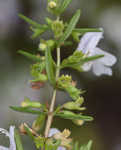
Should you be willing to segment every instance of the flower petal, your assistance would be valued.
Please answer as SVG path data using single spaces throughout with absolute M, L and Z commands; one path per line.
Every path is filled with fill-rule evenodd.
M 0 133 L 4 134 L 9 137 L 9 132 L 6 130 L 2 128 L 0 128 Z
M 14 131 L 15 127 L 14 126 L 10 126 L 9 133 L 10 137 L 9 135 L 10 144 L 10 148 L 8 149 L 12 150 L 16 150 L 16 145 L 14 137 Z
M 1 147 L 0 145 L 0 150 L 8 150 L 10 149 L 2 146 Z
M 102 32 L 89 32 L 85 34 L 84 35 L 81 39 L 79 44 L 77 50 L 81 51 L 85 54 L 87 54 L 89 51 L 90 57 L 92 53 L 93 55 L 94 49 L 97 45 L 100 40 L 101 38 L 102 40 L 103 34 Z
M 66 150 L 66 148 L 61 146 L 60 146 L 56 149 L 59 150 Z
M 49 137 L 50 137 L 57 133 L 61 133 L 60 132 L 59 130 L 55 128 L 51 128 L 49 132 L 48 138 Z
M 93 62 L 89 62 L 85 63 L 82 67 L 83 71 L 89 71 L 91 69 Z
M 111 54 L 102 50 L 99 48 L 95 48 L 95 55 L 103 55 L 105 56 L 99 59 L 98 60 L 103 64 L 107 66 L 111 66 L 115 64 L 117 60 L 117 58 Z
M 103 65 L 104 64 L 101 64 L 99 60 L 98 60 L 94 62 L 92 66 L 92 69 L 95 75 L 99 76 L 103 74 L 111 76 L 112 75 L 112 71 L 111 68 L 108 67 Z

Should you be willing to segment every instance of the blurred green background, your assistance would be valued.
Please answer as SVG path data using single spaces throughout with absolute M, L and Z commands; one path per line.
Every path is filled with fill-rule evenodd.
M 68 128 L 72 130 L 72 136 L 81 143 L 86 143 L 89 139 L 93 139 L 93 150 L 121 150 L 121 76 L 121 33 L 121 0 L 73 0 L 69 7 L 62 16 L 65 21 L 70 18 L 77 8 L 82 9 L 82 14 L 77 27 L 100 27 L 104 28 L 104 39 L 100 42 L 99 46 L 103 49 L 115 55 L 118 59 L 117 63 L 113 68 L 113 76 L 110 77 L 106 76 L 96 77 L 92 72 L 86 73 L 78 73 L 74 71 L 67 69 L 62 72 L 72 74 L 74 80 L 77 80 L 77 86 L 88 91 L 84 94 L 85 100 L 85 104 L 87 107 L 87 112 L 85 113 L 92 115 L 95 119 L 92 123 L 88 123 L 81 127 L 77 127 L 70 121 L 60 119 L 56 118 L 56 119 L 53 123 L 53 127 L 57 127 L 60 129 Z M 14 105 L 19 105 L 25 95 L 35 100 L 47 101 L 51 95 L 52 89 L 47 84 L 44 89 L 38 90 L 33 90 L 31 89 L 28 81 L 31 79 L 29 72 L 32 62 L 17 53 L 17 50 L 22 49 L 29 51 L 36 51 L 38 47 L 39 39 L 33 41 L 31 38 L 31 33 L 28 29 L 28 24 L 19 18 L 17 14 L 22 13 L 27 16 L 41 23 L 45 22 L 44 21 L 44 17 L 49 14 L 46 11 L 46 0 L 0 0 L 0 127 L 9 129 L 9 125 L 14 124 L 17 126 L 22 122 L 26 122 L 30 124 L 34 120 L 35 116 L 20 113 L 10 110 L 9 106 Z M 24 136 L 22 140 L 24 144 L 24 149 L 29 149 L 31 150 L 35 149 L 33 144 L 28 137 Z M 58 93 L 57 99 L 58 97 L 57 103 L 62 103 L 70 98 L 64 93 Z M 75 45 L 72 47 L 68 48 L 62 50 L 61 57 L 67 57 L 70 53 L 70 48 L 74 51 Z M 0 144 L 6 145 L 5 144 L 3 135 L 0 139 Z M 44 38 L 48 38 L 48 34 L 46 34 Z

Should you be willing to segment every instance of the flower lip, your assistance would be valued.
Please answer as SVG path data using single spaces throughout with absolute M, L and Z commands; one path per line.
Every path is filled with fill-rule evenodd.
M 97 47 L 97 45 L 99 42 L 103 37 L 103 32 L 86 32 L 88 33 L 84 34 L 80 41 L 80 42 L 77 48 L 78 51 L 83 51 L 81 52 L 87 56 L 87 57 L 90 56 L 100 55 L 104 55 L 104 57 L 97 59 L 93 61 L 89 62 L 86 63 L 81 66 L 84 72 L 85 71 L 89 71 L 92 67 L 92 71 L 93 71 L 95 75 L 99 76 L 103 74 L 111 76 L 112 74 L 112 69 L 109 67 L 112 66 L 116 63 L 117 60 L 116 57 L 109 53 L 104 51 Z

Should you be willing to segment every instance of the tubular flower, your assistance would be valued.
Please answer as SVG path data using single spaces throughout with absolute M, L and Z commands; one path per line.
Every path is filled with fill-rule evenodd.
M 82 53 L 83 53 L 87 56 L 104 55 L 104 57 L 100 58 L 90 62 L 84 64 L 82 68 L 85 71 L 89 71 L 91 68 L 92 70 L 93 71 L 95 75 L 99 76 L 103 74 L 105 74 L 111 76 L 112 74 L 112 70 L 113 69 L 109 68 L 115 64 L 117 60 L 116 57 L 109 53 L 104 51 L 97 47 L 97 45 L 99 42 L 103 37 L 103 33 L 101 32 L 89 32 L 85 34 L 84 35 L 81 39 L 79 44 L 77 48 L 78 51 L 82 51 Z

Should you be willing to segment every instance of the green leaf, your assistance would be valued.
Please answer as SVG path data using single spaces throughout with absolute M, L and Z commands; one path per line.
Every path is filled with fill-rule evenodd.
M 22 50 L 19 50 L 18 53 L 21 54 L 30 59 L 37 62 L 41 62 L 41 58 L 40 58 L 37 56 L 33 54 L 26 52 Z
M 92 140 L 90 140 L 87 145 L 82 145 L 80 148 L 80 150 L 91 150 L 92 144 Z
M 73 30 L 73 31 L 78 32 L 83 34 L 87 32 L 103 32 L 103 29 L 99 28 L 76 28 L 74 29 Z
M 19 133 L 17 129 L 16 128 L 14 134 L 16 145 L 17 150 L 23 150 L 23 148 L 21 140 Z
M 47 47 L 46 51 L 45 52 L 45 59 L 46 63 L 45 61 L 46 66 L 46 70 L 47 74 L 49 80 L 52 85 L 55 85 L 55 79 L 54 68 L 53 61 L 50 48 Z
M 93 117 L 83 115 L 79 114 L 76 114 L 70 111 L 63 111 L 56 114 L 56 116 L 58 116 L 62 118 L 67 119 L 73 120 L 74 119 L 78 119 L 86 121 L 92 121 L 93 119 Z
M 46 25 L 41 25 L 41 27 L 39 28 L 35 28 L 31 27 L 30 29 L 34 32 L 32 36 L 32 39 L 36 38 L 49 29 L 50 28 Z
M 77 10 L 75 14 L 72 18 L 68 26 L 63 35 L 60 39 L 58 43 L 58 45 L 60 45 L 69 37 L 76 25 L 80 17 L 80 10 Z
M 73 0 L 64 0 L 59 9 L 60 10 L 59 13 L 63 13 L 68 6 L 71 2 Z
M 91 56 L 83 58 L 82 61 L 84 63 L 98 59 L 104 57 L 104 55 L 94 55 L 96 56 Z
M 17 15 L 22 19 L 24 20 L 31 25 L 37 28 L 41 28 L 42 26 L 36 22 L 31 19 L 27 17 L 22 14 Z
M 73 150 L 79 150 L 79 144 L 80 143 L 76 142 L 75 141 Z
M 36 115 L 40 114 L 44 114 L 44 112 L 36 110 L 30 109 L 32 108 L 24 107 L 20 107 L 10 106 L 11 109 L 15 111 L 26 113 L 29 113 L 34 115 L 34 114 Z

